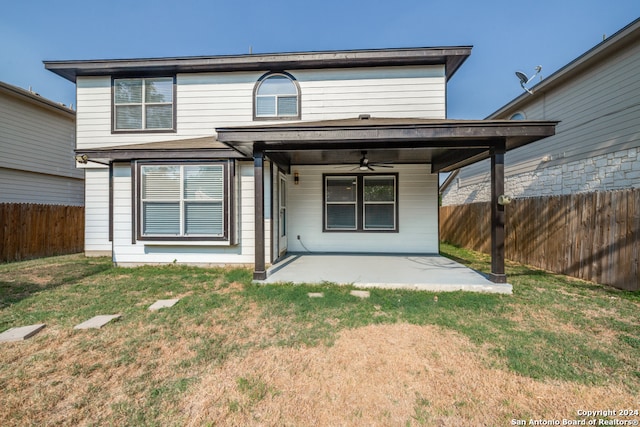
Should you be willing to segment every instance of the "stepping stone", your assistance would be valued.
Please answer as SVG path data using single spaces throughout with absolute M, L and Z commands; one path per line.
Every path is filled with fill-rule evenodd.
M 115 315 L 99 315 L 92 318 L 82 323 L 75 326 L 74 329 L 100 329 L 100 328 L 113 320 L 119 319 L 121 317 L 120 313 Z
M 168 299 L 164 300 L 159 300 L 157 301 L 148 308 L 149 311 L 155 311 L 159 310 L 163 308 L 169 308 L 175 305 L 179 300 L 180 299 Z
M 311 298 L 322 298 L 324 297 L 324 293 L 320 292 L 318 293 L 308 293 L 308 297 Z
M 368 291 L 352 290 L 350 293 L 350 295 L 355 296 L 361 298 L 369 298 L 370 296 L 370 292 Z
M 28 326 L 12 328 L 0 334 L 0 342 L 13 342 L 25 340 L 33 336 L 42 330 L 46 325 L 44 324 L 37 324 Z

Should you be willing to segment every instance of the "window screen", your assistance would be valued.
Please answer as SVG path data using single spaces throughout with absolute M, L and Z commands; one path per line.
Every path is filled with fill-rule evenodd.
M 148 79 L 114 79 L 114 130 L 153 130 L 174 129 L 174 113 L 173 78 L 150 78 Z
M 225 192 L 224 165 L 141 165 L 141 182 L 142 234 L 146 236 L 172 236 L 176 237 L 203 236 L 223 236 L 225 229 L 224 197 Z

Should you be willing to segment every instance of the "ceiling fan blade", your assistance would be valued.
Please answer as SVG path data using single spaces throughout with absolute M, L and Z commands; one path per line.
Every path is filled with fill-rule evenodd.
M 372 166 L 386 168 L 393 168 L 394 166 L 383 164 L 378 163 L 374 163 L 373 165 L 372 163 Z

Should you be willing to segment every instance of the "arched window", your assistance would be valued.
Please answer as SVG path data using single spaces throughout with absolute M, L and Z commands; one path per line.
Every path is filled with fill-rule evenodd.
M 299 103 L 299 88 L 294 78 L 288 74 L 284 73 L 270 73 L 265 75 L 258 80 L 255 90 L 254 109 L 255 118 L 264 118 L 268 119 L 279 118 L 300 118 Z
M 511 116 L 510 119 L 511 120 L 525 120 L 525 116 L 524 113 L 520 112 L 517 112 Z

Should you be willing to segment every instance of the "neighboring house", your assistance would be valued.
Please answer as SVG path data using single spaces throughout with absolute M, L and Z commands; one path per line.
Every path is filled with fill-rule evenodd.
M 0 82 L 0 203 L 25 203 L 76 206 L 84 205 L 84 192 L 83 171 L 75 167 L 74 155 L 75 143 L 75 112 L 65 106 L 46 99 L 33 92 Z
M 512 151 L 506 155 L 505 180 L 506 194 L 515 197 L 530 197 L 614 190 L 640 187 L 640 66 L 640 19 L 632 23 L 534 86 L 532 95 L 525 92 L 520 96 L 490 115 L 488 119 L 560 120 L 554 136 Z M 490 200 L 488 185 L 490 179 L 486 160 L 463 168 L 443 185 L 442 205 L 455 205 Z M 518 82 L 514 76 L 514 86 Z
M 255 279 L 265 279 L 267 266 L 288 252 L 395 253 L 436 254 L 439 250 L 438 211 L 438 172 L 455 169 L 485 158 L 492 158 L 492 184 L 496 198 L 502 193 L 502 172 L 504 152 L 554 134 L 554 121 L 446 120 L 446 84 L 472 51 L 469 46 L 453 47 L 311 52 L 175 58 L 78 61 L 45 61 L 45 68 L 77 84 L 77 155 L 86 174 L 86 254 L 111 253 L 117 266 L 175 262 L 204 265 L 253 264 Z M 495 209 L 492 280 L 504 283 L 503 210 Z

